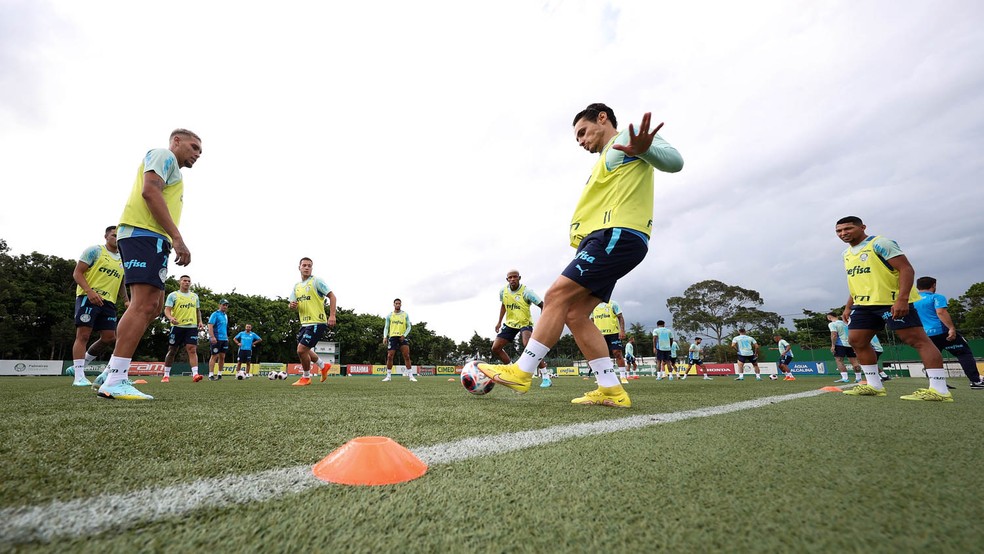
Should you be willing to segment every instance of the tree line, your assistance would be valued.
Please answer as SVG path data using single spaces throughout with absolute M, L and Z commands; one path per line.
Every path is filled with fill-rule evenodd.
M 37 253 L 12 256 L 6 241 L 0 238 L 0 357 L 7 359 L 70 359 L 75 333 L 73 318 L 75 287 L 72 274 L 76 261 Z M 734 359 L 729 340 L 741 326 L 766 349 L 772 342 L 772 336 L 777 333 L 805 349 L 830 347 L 825 314 L 832 310 L 839 313 L 843 306 L 825 310 L 803 310 L 804 317 L 794 319 L 794 331 L 782 327 L 783 317 L 760 308 L 765 302 L 757 291 L 709 279 L 687 287 L 682 296 L 670 297 L 666 302 L 683 356 L 693 337 L 705 337 L 705 359 L 727 361 Z M 221 297 L 230 300 L 229 333 L 232 338 L 249 322 L 264 339 L 255 352 L 261 361 L 288 362 L 296 358 L 297 313 L 289 309 L 287 299 L 227 292 L 217 293 L 199 284 L 191 289 L 199 296 L 204 319 L 217 308 Z M 340 362 L 376 364 L 384 362 L 387 353 L 381 339 L 385 319 L 377 315 L 358 313 L 340 306 L 337 311 L 337 325 L 329 339 L 340 343 Z M 431 365 L 458 364 L 475 357 L 489 358 L 493 339 L 474 333 L 469 341 L 457 342 L 430 329 L 427 322 L 415 322 L 409 335 L 414 363 Z M 984 338 L 984 282 L 972 285 L 964 295 L 950 299 L 948 309 L 958 328 L 968 338 Z M 135 360 L 161 360 L 166 352 L 169 326 L 161 317 L 150 325 L 134 356 Z M 570 334 L 564 335 L 547 356 L 548 365 L 570 365 L 583 357 Z M 636 357 L 653 355 L 651 330 L 637 322 L 627 324 L 626 337 L 634 337 Z M 178 289 L 178 283 L 172 275 L 165 283 L 165 295 Z M 507 345 L 507 352 L 515 359 L 517 352 L 515 345 Z M 118 305 L 120 316 L 126 310 Z

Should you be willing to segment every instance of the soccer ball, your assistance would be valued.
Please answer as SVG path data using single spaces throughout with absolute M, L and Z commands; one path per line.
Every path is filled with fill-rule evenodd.
M 771 374 L 769 378 L 771 380 L 776 380 L 778 379 L 778 375 L 776 374 Z
M 246 376 L 245 372 L 241 371 L 239 371 L 238 373 L 237 371 L 236 378 L 238 380 L 242 380 L 246 378 Z
M 460 380 L 464 388 L 470 393 L 476 395 L 484 395 L 491 391 L 496 384 L 482 372 L 477 367 L 478 361 L 469 361 L 463 368 L 460 376 Z
M 272 371 L 268 373 L 268 379 L 271 380 L 275 380 L 279 379 L 279 373 L 274 371 Z

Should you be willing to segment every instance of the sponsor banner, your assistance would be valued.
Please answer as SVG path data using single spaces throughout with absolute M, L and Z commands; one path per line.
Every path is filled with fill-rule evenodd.
M 556 372 L 555 372 L 557 376 L 576 376 L 580 374 L 576 366 L 562 366 L 556 368 Z
M 259 375 L 259 364 L 249 364 L 243 363 L 241 367 L 242 368 L 246 369 L 247 372 L 252 375 Z M 223 375 L 235 375 L 236 363 L 225 363 L 222 372 Z M 279 366 L 282 364 L 266 364 L 269 365 L 275 365 Z
M 59 360 L 0 360 L 0 375 L 53 375 L 57 376 L 62 374 L 63 361 Z
M 454 375 L 460 372 L 460 370 L 454 366 L 442 366 L 440 365 L 435 367 L 435 375 Z
M 349 364 L 346 366 L 348 375 L 372 375 L 372 366 L 368 364 Z
M 163 375 L 164 371 L 164 362 L 131 362 L 128 371 L 129 375 L 144 376 L 152 376 Z
M 435 375 L 435 366 L 415 366 L 417 369 L 417 374 L 423 376 L 431 376 Z
M 735 364 L 705 363 L 704 366 L 707 370 L 707 374 L 712 376 L 717 375 L 719 376 L 724 375 L 733 375 L 735 372 Z
M 372 374 L 375 375 L 385 375 L 387 370 L 385 365 L 373 365 L 372 368 Z M 402 368 L 402 366 L 398 367 Z
M 825 369 L 824 362 L 800 362 L 795 360 L 789 364 L 790 371 L 794 376 L 799 375 L 821 375 L 825 374 Z

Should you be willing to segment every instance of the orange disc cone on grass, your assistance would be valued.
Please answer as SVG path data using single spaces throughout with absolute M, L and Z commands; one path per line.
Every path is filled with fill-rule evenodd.
M 351 485 L 384 485 L 400 483 L 418 478 L 426 473 L 428 466 L 406 448 L 387 437 L 370 436 L 355 438 L 346 443 L 313 466 L 313 474 L 319 479 L 333 483 Z
M 147 381 L 143 379 L 138 379 L 134 381 L 133 380 L 133 384 L 147 384 Z
M 819 390 L 830 392 L 842 392 L 842 390 L 840 387 L 832 386 L 827 386 L 822 388 Z

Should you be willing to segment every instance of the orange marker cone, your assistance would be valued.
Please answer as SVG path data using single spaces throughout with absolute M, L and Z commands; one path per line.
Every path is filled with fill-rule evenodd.
M 134 381 L 133 380 L 133 384 L 147 384 L 147 381 L 143 379 L 138 379 Z
M 819 390 L 830 392 L 842 392 L 842 389 L 838 387 L 834 386 L 827 386 L 822 388 Z
M 350 485 L 383 485 L 400 483 L 418 478 L 426 473 L 428 466 L 406 448 L 387 437 L 371 436 L 355 438 L 346 443 L 313 466 L 313 474 L 318 478 L 327 482 Z
M 449 382 L 453 382 L 457 380 L 453 378 L 449 378 L 448 380 Z

